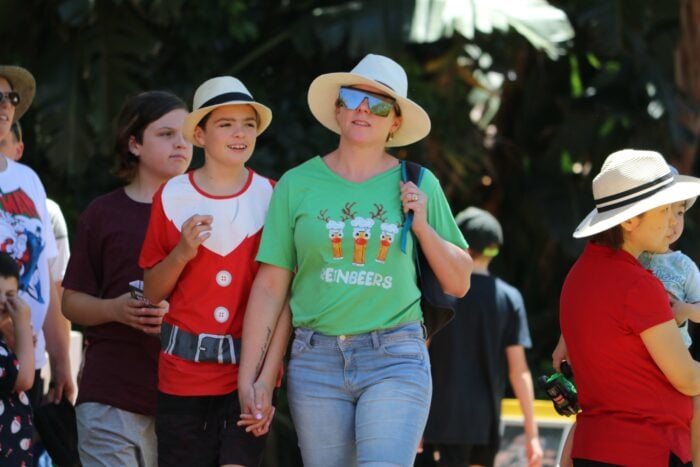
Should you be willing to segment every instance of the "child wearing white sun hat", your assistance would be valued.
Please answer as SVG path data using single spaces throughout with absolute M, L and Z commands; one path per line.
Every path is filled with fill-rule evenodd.
M 144 295 L 154 304 L 168 297 L 170 309 L 163 319 L 159 363 L 156 426 L 159 466 L 258 465 L 262 457 L 266 435 L 274 410 L 270 407 L 256 419 L 249 418 L 241 425 L 237 380 L 243 317 L 249 292 L 258 267 L 255 258 L 274 183 L 245 166 L 255 148 L 257 138 L 270 124 L 272 114 L 268 107 L 256 101 L 242 82 L 232 76 L 219 76 L 206 81 L 196 90 L 192 112 L 184 119 L 183 136 L 204 151 L 204 166 L 170 180 L 155 194 L 150 220 L 139 263 L 144 269 Z M 271 357 L 261 369 L 261 380 L 272 392 L 280 368 L 284 347 L 271 345 Z M 279 326 L 285 344 L 289 326 L 288 320 Z
M 700 364 L 692 360 L 678 331 L 667 293 L 659 280 L 639 263 L 638 258 L 643 252 L 666 253 L 678 221 L 672 210 L 672 204 L 697 197 L 700 192 L 700 179 L 673 174 L 663 157 L 656 152 L 627 149 L 609 155 L 593 182 L 593 193 L 596 206 L 574 231 L 576 238 L 591 238 L 582 254 L 567 276 L 561 293 L 560 314 L 562 338 L 554 356 L 556 366 L 563 357 L 572 365 L 582 411 L 578 416 L 571 455 L 574 465 L 690 465 L 691 457 L 689 429 L 692 411 L 691 395 L 700 394 Z

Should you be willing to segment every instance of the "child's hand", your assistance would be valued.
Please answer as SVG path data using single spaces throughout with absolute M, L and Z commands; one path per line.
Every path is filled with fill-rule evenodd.
M 15 326 L 27 324 L 27 325 L 31 325 L 31 312 L 28 304 L 23 299 L 16 295 L 12 296 L 8 296 L 6 302 L 5 309 L 9 314 Z
M 179 252 L 180 258 L 185 262 L 189 261 L 195 257 L 197 253 L 199 245 L 212 235 L 211 234 L 213 220 L 213 216 L 209 215 L 194 215 L 183 223 L 181 230 L 181 235 L 180 240 L 176 248 Z
M 526 446 L 526 453 L 529 467 L 541 467 L 543 458 L 543 452 L 540 441 L 538 437 L 532 437 L 527 441 Z
M 671 307 L 673 312 L 676 323 L 680 326 L 684 323 L 695 314 L 696 306 L 677 299 L 669 293 L 669 298 Z
M 7 345 L 10 349 L 14 351 L 15 347 L 14 330 L 14 326 L 12 321 L 7 313 L 3 311 L 2 314 L 2 318 L 0 321 L 0 333 L 3 337 Z
M 21 329 L 25 327 L 32 328 L 31 319 L 31 313 L 28 304 L 18 296 L 8 296 L 6 300 L 5 307 L 3 313 L 7 319 L 3 319 L 0 325 L 0 333 L 2 333 L 6 343 L 11 350 L 15 351 L 16 347 L 15 336 L 15 328 Z
M 162 301 L 157 305 L 152 305 L 148 300 L 140 300 L 132 298 L 128 292 L 114 299 L 117 303 L 114 309 L 115 315 L 115 321 L 122 323 L 151 335 L 157 335 L 160 333 L 163 317 L 169 310 L 169 305 L 167 301 Z

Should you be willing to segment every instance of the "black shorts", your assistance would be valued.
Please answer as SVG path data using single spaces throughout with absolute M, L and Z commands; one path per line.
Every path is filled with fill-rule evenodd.
M 443 467 L 466 467 L 472 465 L 493 466 L 494 460 L 498 450 L 498 445 L 472 444 L 437 444 L 433 446 L 434 450 L 439 452 L 439 460 L 436 465 Z
M 254 467 L 261 463 L 266 442 L 267 435 L 256 437 L 245 431 L 245 427 L 236 426 L 239 420 L 240 408 L 237 390 L 230 394 L 221 396 L 175 396 L 159 392 L 157 401 L 156 428 L 158 447 L 158 462 L 161 467 L 177 466 L 210 467 L 217 467 L 224 464 L 235 464 Z

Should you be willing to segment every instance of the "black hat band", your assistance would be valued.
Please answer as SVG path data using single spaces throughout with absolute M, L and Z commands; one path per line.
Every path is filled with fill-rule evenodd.
M 675 181 L 671 172 L 652 181 L 626 191 L 605 197 L 601 198 L 595 200 L 596 204 L 596 208 L 598 212 L 605 212 L 629 205 L 650 197 L 663 189 L 673 185 Z
M 236 92 L 231 92 L 218 95 L 208 100 L 201 105 L 199 109 L 228 102 L 235 101 L 253 102 L 253 98 L 249 95 L 244 93 Z

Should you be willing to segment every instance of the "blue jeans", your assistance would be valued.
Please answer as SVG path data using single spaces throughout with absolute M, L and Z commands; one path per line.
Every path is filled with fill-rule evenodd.
M 421 322 L 412 322 L 391 329 L 350 336 L 326 336 L 304 328 L 297 328 L 288 368 L 288 399 L 305 467 L 376 466 L 412 466 L 427 419 L 432 393 L 432 384 L 429 359 Z

